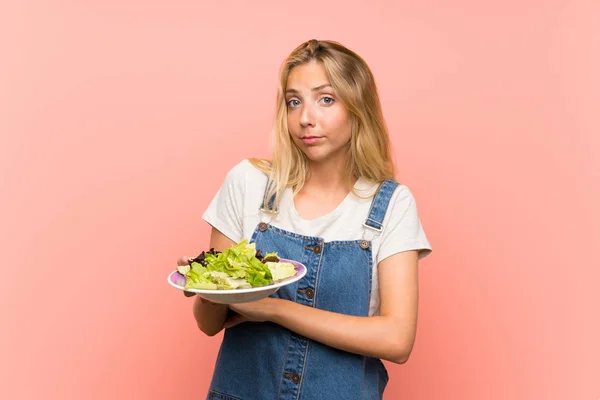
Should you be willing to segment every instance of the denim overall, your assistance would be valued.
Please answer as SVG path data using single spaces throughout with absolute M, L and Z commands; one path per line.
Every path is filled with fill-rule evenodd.
M 225 330 L 207 400 L 326 400 L 381 399 L 388 380 L 387 370 L 379 359 L 345 352 L 306 338 L 276 324 L 268 322 L 245 322 Z M 276 251 L 280 257 L 299 261 L 307 267 L 307 274 L 300 281 L 280 288 L 272 297 L 291 300 L 304 305 L 338 313 L 357 316 L 368 316 L 371 292 L 372 264 L 371 241 L 364 238 L 358 240 L 325 242 L 322 238 L 299 235 L 279 228 L 263 220 L 255 229 L 251 239 L 263 253 Z M 365 233 L 379 233 L 392 195 L 398 184 L 389 180 L 383 182 L 373 200 L 364 224 Z M 259 212 L 266 214 L 262 208 Z

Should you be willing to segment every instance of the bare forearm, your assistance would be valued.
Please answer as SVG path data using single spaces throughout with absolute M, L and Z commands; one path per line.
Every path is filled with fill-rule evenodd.
M 204 301 L 198 295 L 196 297 L 193 308 L 194 317 L 200 330 L 209 336 L 214 336 L 222 330 L 228 315 L 229 307 L 226 305 L 216 304 Z M 216 229 L 212 227 L 210 242 L 210 247 L 218 251 L 228 248 L 236 243 L 224 235 Z
M 303 336 L 341 350 L 387 360 L 397 363 L 405 362 L 412 348 L 414 334 L 410 328 L 403 329 L 400 320 L 387 316 L 359 317 L 330 312 L 298 304 L 290 301 L 280 300 L 275 304 L 269 319 L 273 322 L 285 327 Z
M 198 326 L 202 332 L 209 336 L 214 336 L 222 330 L 225 321 L 227 317 L 228 309 L 228 305 L 216 304 L 203 301 L 199 296 L 196 296 L 193 308 L 193 313 Z

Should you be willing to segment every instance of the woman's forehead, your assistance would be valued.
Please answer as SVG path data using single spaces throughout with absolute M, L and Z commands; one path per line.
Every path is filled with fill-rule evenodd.
M 313 90 L 313 91 L 322 89 L 330 84 L 328 76 L 326 71 L 322 64 L 314 62 L 295 66 L 290 72 L 288 77 L 286 90 L 296 91 L 303 90 Z

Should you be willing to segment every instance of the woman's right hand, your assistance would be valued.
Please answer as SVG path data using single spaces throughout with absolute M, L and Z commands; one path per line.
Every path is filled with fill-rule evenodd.
M 194 257 L 185 256 L 181 256 L 177 261 L 177 266 L 181 266 L 188 265 L 190 264 L 190 260 Z M 183 292 L 186 297 L 190 297 L 195 296 L 195 293 L 186 291 L 184 289 L 184 292 Z

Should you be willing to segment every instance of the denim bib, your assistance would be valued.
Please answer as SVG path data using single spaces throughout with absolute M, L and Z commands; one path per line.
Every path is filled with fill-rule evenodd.
M 381 360 L 339 350 L 301 336 L 285 328 L 270 322 L 245 322 L 226 330 L 217 359 L 207 400 L 326 400 L 381 399 L 388 380 L 387 372 Z M 286 299 L 311 307 L 354 316 L 367 316 L 370 302 L 373 260 L 370 241 L 365 238 L 348 241 L 335 241 L 325 242 L 323 238 L 299 235 L 279 228 L 263 220 L 255 229 L 251 239 L 263 253 L 277 252 L 280 257 L 299 261 L 307 267 L 307 274 L 299 281 L 281 288 L 270 297 Z M 365 233 L 379 233 L 392 195 L 399 183 L 389 180 L 382 183 L 372 202 L 369 213 L 364 222 Z

